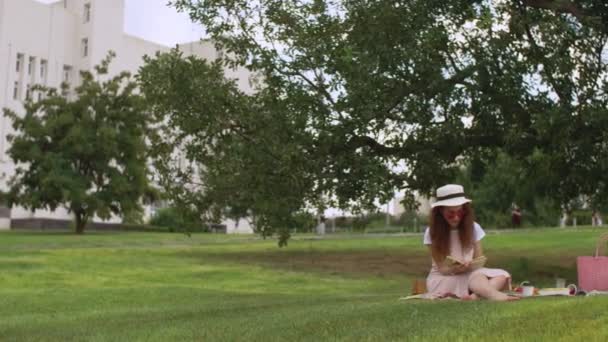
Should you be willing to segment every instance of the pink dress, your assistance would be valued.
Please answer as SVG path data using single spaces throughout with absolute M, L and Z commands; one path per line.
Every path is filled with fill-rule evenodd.
M 465 296 L 469 295 L 469 282 L 472 277 L 480 273 L 490 278 L 501 276 L 507 277 L 510 285 L 510 274 L 503 269 L 482 268 L 466 273 L 455 275 L 444 275 L 440 273 L 434 260 L 432 260 L 432 267 L 426 281 L 427 289 L 426 298 L 441 298 L 454 295 L 461 298 Z M 451 230 L 450 234 L 450 255 L 461 260 L 468 261 L 473 260 L 474 250 L 472 247 L 467 251 L 463 250 L 460 241 L 457 230 Z M 482 228 L 475 222 L 475 241 L 481 240 L 485 234 Z M 430 236 L 429 229 L 427 228 L 424 241 L 426 245 L 430 244 Z

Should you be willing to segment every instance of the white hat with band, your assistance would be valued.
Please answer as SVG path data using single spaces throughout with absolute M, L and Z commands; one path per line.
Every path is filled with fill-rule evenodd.
M 464 189 L 461 185 L 453 184 L 449 184 L 441 187 L 436 190 L 436 201 L 430 206 L 433 208 L 440 206 L 456 206 L 471 202 L 471 200 L 465 197 Z

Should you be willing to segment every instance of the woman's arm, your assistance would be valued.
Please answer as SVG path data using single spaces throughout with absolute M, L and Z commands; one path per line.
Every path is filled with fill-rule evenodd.
M 458 267 L 457 267 L 453 270 L 455 274 L 463 273 L 472 271 L 471 264 L 470 260 L 463 265 Z M 476 241 L 478 242 L 475 242 L 473 247 L 474 249 L 473 259 L 474 259 L 483 255 L 483 251 L 481 243 L 481 241 Z
M 482 244 L 481 246 L 481 241 L 476 241 L 474 245 L 474 253 L 473 257 L 474 259 L 483 255 Z
M 444 260 L 440 261 L 437 260 L 433 257 L 431 245 L 428 245 L 430 255 L 437 266 L 438 271 L 443 275 L 452 275 L 460 273 L 466 272 L 464 265 L 462 266 L 454 267 L 450 267 L 446 265 L 445 266 Z M 468 264 L 467 267 L 468 269 Z

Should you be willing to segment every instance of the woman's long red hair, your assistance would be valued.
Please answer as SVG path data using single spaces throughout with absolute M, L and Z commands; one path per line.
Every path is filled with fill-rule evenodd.
M 441 207 L 436 207 L 431 210 L 430 219 L 430 231 L 432 256 L 435 261 L 443 261 L 450 251 L 450 226 L 441 213 Z M 464 214 L 457 228 L 459 232 L 460 241 L 463 249 L 465 251 L 473 247 L 474 229 L 474 221 L 475 221 L 473 208 L 469 203 L 465 203 L 462 207 Z

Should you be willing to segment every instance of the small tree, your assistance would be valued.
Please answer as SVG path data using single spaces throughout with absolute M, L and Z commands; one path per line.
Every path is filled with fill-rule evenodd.
M 113 77 L 108 77 L 108 67 L 115 54 L 111 52 L 95 69 L 95 75 L 87 71 L 80 72 L 82 84 L 74 89 L 74 94 L 70 94 L 68 84 L 62 84 L 60 93 L 57 89 L 38 86 L 32 88 L 32 92 L 40 92 L 42 96 L 37 100 L 27 99 L 24 104 L 25 115 L 20 115 L 9 109 L 4 109 L 5 115 L 12 119 L 16 134 L 8 136 L 12 144 L 8 153 L 17 165 L 14 176 L 10 179 L 7 200 L 9 206 L 20 205 L 30 210 L 41 209 L 54 210 L 62 205 L 75 216 L 76 233 L 82 234 L 89 219 L 95 215 L 107 220 L 112 214 L 120 215 L 141 210 L 140 199 L 148 188 L 145 136 L 148 124 L 141 97 L 135 93 L 136 87 L 129 73 L 123 72 Z

